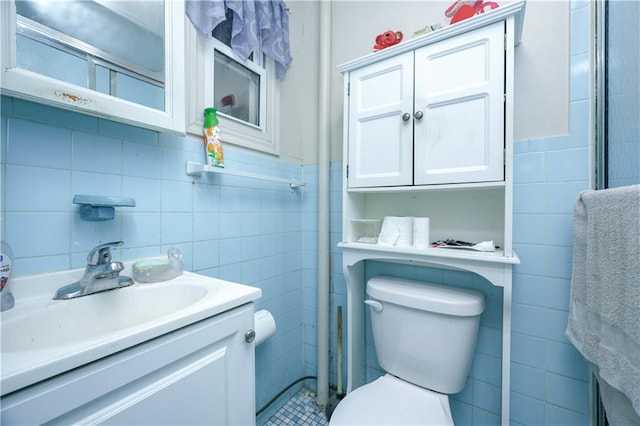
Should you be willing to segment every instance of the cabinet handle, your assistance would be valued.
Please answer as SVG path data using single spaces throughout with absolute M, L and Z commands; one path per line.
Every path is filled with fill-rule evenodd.
M 415 119 L 419 120 L 422 119 L 423 115 L 423 112 L 421 111 L 416 111 L 414 115 Z
M 408 121 L 410 119 L 411 115 L 408 113 L 404 113 L 402 116 L 402 120 L 404 121 Z
M 254 329 L 251 329 L 245 333 L 244 336 L 246 342 L 249 343 L 253 342 L 256 336 L 255 331 Z

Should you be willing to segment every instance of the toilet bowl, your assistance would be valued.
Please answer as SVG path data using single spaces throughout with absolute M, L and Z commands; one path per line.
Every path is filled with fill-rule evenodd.
M 370 308 L 371 324 L 378 362 L 387 374 L 370 383 L 353 390 L 338 404 L 329 421 L 330 426 L 347 425 L 454 425 L 447 395 L 459 392 L 463 389 L 473 356 L 481 314 L 484 310 L 484 295 L 477 291 L 383 276 L 370 278 L 367 285 L 368 304 Z
M 393 375 L 387 374 L 366 385 L 358 388 L 349 394 L 347 398 L 340 402 L 331 416 L 330 426 L 363 425 L 454 425 L 447 395 L 437 393 L 420 387 L 399 379 Z

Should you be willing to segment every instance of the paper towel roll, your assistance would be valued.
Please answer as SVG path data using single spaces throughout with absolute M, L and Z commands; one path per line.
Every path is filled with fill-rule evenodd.
M 430 246 L 430 219 L 423 217 L 415 217 L 413 223 L 413 246 L 417 248 L 426 248 Z
M 384 245 L 407 246 L 411 246 L 413 237 L 412 235 L 413 221 L 413 217 L 404 217 L 386 216 L 383 222 L 379 238 L 377 243 Z
M 274 319 L 271 313 L 267 310 L 261 310 L 254 313 L 255 346 L 259 345 L 274 334 L 276 330 L 276 324 Z

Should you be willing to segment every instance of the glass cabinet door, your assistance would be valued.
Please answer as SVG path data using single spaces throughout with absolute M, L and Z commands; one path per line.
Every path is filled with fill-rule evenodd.
M 39 0 L 17 0 L 0 4 L 3 24 L 2 93 L 155 129 L 184 132 L 183 100 L 182 89 L 184 82 L 184 5 L 182 1 L 145 0 L 122 1 L 116 0 L 72 0 L 51 2 Z

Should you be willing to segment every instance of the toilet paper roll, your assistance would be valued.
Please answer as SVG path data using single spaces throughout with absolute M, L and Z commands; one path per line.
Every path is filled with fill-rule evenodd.
M 276 324 L 274 319 L 272 315 L 269 311 L 265 310 L 262 310 L 255 312 L 254 317 L 255 343 L 256 346 L 259 345 L 272 336 L 276 331 Z
M 378 243 L 384 245 L 407 246 L 411 246 L 413 238 L 412 232 L 413 226 L 413 217 L 404 217 L 386 216 L 383 221 Z
M 415 217 L 413 223 L 413 246 L 417 248 L 426 248 L 430 246 L 430 219 L 423 217 Z
M 393 246 L 399 238 L 400 232 L 398 226 L 385 218 L 382 225 L 380 233 L 378 237 L 378 244 L 382 245 Z

